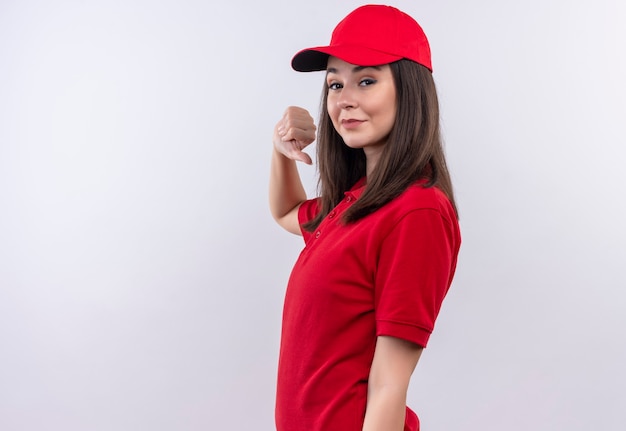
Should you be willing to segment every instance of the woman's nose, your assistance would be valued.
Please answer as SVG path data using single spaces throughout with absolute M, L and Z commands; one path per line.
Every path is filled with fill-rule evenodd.
M 354 96 L 353 92 L 348 88 L 344 87 L 341 91 L 340 97 L 339 97 L 337 102 L 339 107 L 342 109 L 348 109 L 356 107 L 357 103 Z

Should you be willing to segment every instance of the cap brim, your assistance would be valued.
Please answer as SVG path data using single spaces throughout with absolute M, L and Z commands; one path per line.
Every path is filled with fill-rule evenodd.
M 327 46 L 305 49 L 299 52 L 292 58 L 291 65 L 294 70 L 302 72 L 319 71 L 326 69 L 329 56 L 333 56 L 349 63 L 361 66 L 377 66 L 387 64 L 402 59 L 399 56 L 359 46 L 349 45 L 337 45 L 333 46 Z

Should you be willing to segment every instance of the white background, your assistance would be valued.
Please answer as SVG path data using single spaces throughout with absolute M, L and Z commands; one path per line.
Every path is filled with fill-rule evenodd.
M 361 2 L 328 0 L 302 1 L 56 1 L 0 0 L 0 429 L 6 431 L 273 430 L 274 391 L 282 299 L 289 272 L 301 246 L 300 239 L 280 231 L 268 214 L 267 189 L 271 130 L 287 105 L 297 104 L 317 113 L 323 75 L 293 73 L 288 62 L 298 49 L 327 43 L 334 25 Z M 423 430 L 540 431 L 623 430 L 626 383 L 626 233 L 625 174 L 626 150 L 626 3 L 620 0 L 406 1 L 392 3 L 416 17 L 430 37 L 447 151 L 456 189 L 464 241 L 455 280 L 430 343 L 414 375 L 408 401 L 421 417 Z M 315 170 L 304 166 L 301 173 L 309 191 L 315 191 Z

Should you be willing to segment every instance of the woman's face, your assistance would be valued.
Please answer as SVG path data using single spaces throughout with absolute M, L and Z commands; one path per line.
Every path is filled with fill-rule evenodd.
M 363 67 L 351 64 L 332 56 L 328 60 L 326 81 L 328 86 L 327 109 L 332 122 L 336 130 L 350 148 L 364 148 L 365 154 L 369 157 L 380 153 L 394 124 L 396 115 L 396 92 L 395 85 L 390 67 L 386 65 L 373 67 Z

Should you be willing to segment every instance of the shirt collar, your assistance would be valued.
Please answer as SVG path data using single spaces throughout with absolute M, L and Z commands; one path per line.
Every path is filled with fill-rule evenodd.
M 358 199 L 365 189 L 367 184 L 366 177 L 362 177 L 361 179 L 357 181 L 354 185 L 349 191 L 345 192 L 345 196 L 350 196 L 356 200 L 357 199 Z

